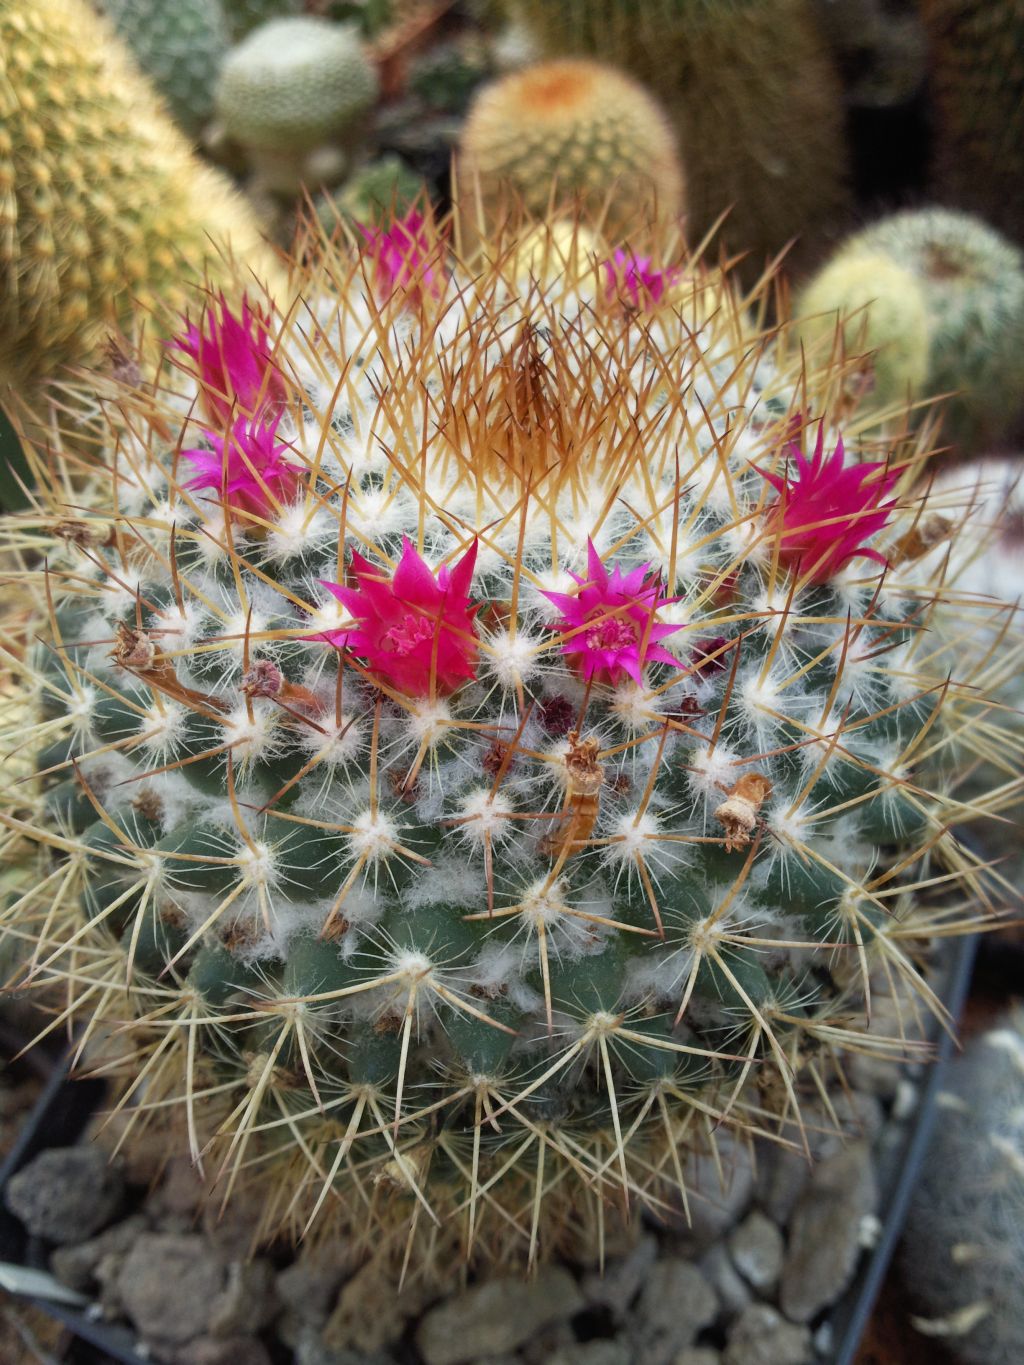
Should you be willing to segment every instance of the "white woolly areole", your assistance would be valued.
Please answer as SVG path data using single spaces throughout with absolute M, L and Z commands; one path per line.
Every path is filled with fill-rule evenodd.
M 543 642 L 541 638 L 520 630 L 513 636 L 510 632 L 502 630 L 487 637 L 487 650 L 483 656 L 483 673 L 492 677 L 504 690 L 512 690 L 524 684 L 537 674 L 540 664 L 540 647 Z
M 241 661 L 245 652 L 247 638 L 251 643 L 257 640 L 268 628 L 269 618 L 251 602 L 245 611 L 237 610 L 227 615 L 222 624 L 221 633 L 225 641 L 228 656 Z
M 577 591 L 579 586 L 565 568 L 554 568 L 535 574 L 535 582 L 530 584 L 525 594 L 530 608 L 535 610 L 545 623 L 553 623 L 561 618 L 561 610 L 543 594 L 549 592 L 571 595 Z
M 738 755 L 719 743 L 713 750 L 709 746 L 693 751 L 689 760 L 690 771 L 688 779 L 691 790 L 705 798 L 718 800 L 721 796 L 723 788 L 728 788 L 735 784 L 742 772 L 738 764 Z
M 397 830 L 395 824 L 379 810 L 375 811 L 368 809 L 360 813 L 352 822 L 352 828 L 346 837 L 354 853 L 366 861 L 375 862 L 393 853 Z
M 618 684 L 614 689 L 609 707 L 617 718 L 630 733 L 640 733 L 649 729 L 659 713 L 659 704 L 663 703 L 663 694 L 651 690 L 630 679 Z
M 767 564 L 770 557 L 771 537 L 767 534 L 764 522 L 761 518 L 748 516 L 741 521 L 737 521 L 722 533 L 722 540 L 733 557 L 757 565 Z
M 772 832 L 786 843 L 796 846 L 806 843 L 813 826 L 808 812 L 801 807 L 791 811 L 787 803 L 774 806 L 767 814 L 766 823 Z
M 224 742 L 229 744 L 236 759 L 241 758 L 251 762 L 270 756 L 274 751 L 276 740 L 276 723 L 273 712 L 254 706 L 250 715 L 246 706 L 242 705 L 226 715 L 221 724 Z
M 770 673 L 762 679 L 758 673 L 754 673 L 742 682 L 739 689 L 739 695 L 742 706 L 749 717 L 759 726 L 768 726 L 776 723 L 776 718 L 772 713 L 784 710 L 780 703 L 781 692 L 777 681 Z
M 432 702 L 426 699 L 416 701 L 404 717 L 404 724 L 417 746 L 435 747 L 450 734 L 452 715 L 447 702 L 439 698 Z
M 151 753 L 165 755 L 173 753 L 182 742 L 190 714 L 187 708 L 174 701 L 164 700 L 160 706 L 153 703 L 139 721 L 139 733 L 144 736 L 141 748 Z
M 331 766 L 344 766 L 353 762 L 359 757 L 365 747 L 366 731 L 364 723 L 356 717 L 343 714 L 339 725 L 329 729 L 320 720 L 321 730 L 303 728 L 300 734 L 300 742 L 319 763 L 325 763 Z M 322 733 L 321 729 L 327 729 L 327 733 Z
M 310 635 L 354 628 L 355 622 L 345 606 L 333 596 L 328 596 L 326 599 L 316 602 L 309 617 Z
M 246 885 L 252 887 L 268 887 L 273 885 L 279 880 L 272 849 L 268 844 L 262 841 L 254 841 L 251 847 L 247 844 L 239 851 L 238 860 L 241 881 Z
M 190 598 L 185 601 L 182 609 L 176 603 L 156 613 L 151 633 L 156 636 L 165 651 L 171 651 L 192 645 L 200 638 L 203 632 L 204 614 L 197 602 Z
M 513 823 L 509 818 L 514 808 L 501 791 L 492 792 L 490 788 L 478 788 L 467 795 L 462 801 L 458 812 L 460 819 L 459 832 L 466 841 L 476 845 L 483 845 L 488 838 L 492 844 L 508 838 L 512 831 Z
M 272 558 L 285 559 L 300 556 L 310 549 L 322 544 L 326 539 L 337 535 L 337 522 L 328 513 L 321 509 L 311 515 L 303 500 L 283 509 L 276 518 L 274 529 L 267 535 L 267 545 Z
M 606 860 L 611 863 L 636 862 L 645 851 L 650 852 L 649 841 L 657 839 L 662 829 L 657 817 L 648 810 L 634 810 L 623 814 L 617 819 L 611 830 L 613 840 L 605 849 Z

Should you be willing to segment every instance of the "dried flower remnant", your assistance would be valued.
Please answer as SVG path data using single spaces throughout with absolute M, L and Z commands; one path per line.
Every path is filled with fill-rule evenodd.
M 714 815 L 725 830 L 725 851 L 732 851 L 748 846 L 758 823 L 760 808 L 772 791 L 772 782 L 761 773 L 750 773 L 745 775 L 729 788 L 723 787 L 727 799 L 715 809 Z
M 358 584 L 354 588 L 321 580 L 324 587 L 350 611 L 356 625 L 316 636 L 365 660 L 369 672 L 408 697 L 425 697 L 436 691 L 446 695 L 476 675 L 478 649 L 474 618 L 480 606 L 471 602 L 469 592 L 477 554 L 476 540 L 452 569 L 445 565 L 435 575 L 407 537 L 403 537 L 403 552 L 392 578 L 354 550 L 351 563 Z
M 884 501 L 900 475 L 881 462 L 866 462 L 846 466 L 843 440 L 839 438 L 833 454 L 824 457 L 824 426 L 822 422 L 813 455 L 809 458 L 793 443 L 786 447 L 796 466 L 796 476 L 757 469 L 781 496 L 769 507 L 768 525 L 780 538 L 780 560 L 814 584 L 825 583 L 854 558 L 865 557 L 884 566 L 887 562 L 884 556 L 865 543 L 888 523 L 896 501 Z
M 683 627 L 657 623 L 656 611 L 676 599 L 661 597 L 659 579 L 648 564 L 639 565 L 625 574 L 617 564 L 610 575 L 592 541 L 588 541 L 588 575 L 569 574 L 580 587 L 576 594 L 549 592 L 543 593 L 563 614 L 553 628 L 566 635 L 560 650 L 576 664 L 584 679 L 616 684 L 625 674 L 641 685 L 645 666 L 659 661 L 677 669 L 681 663 L 657 643 Z

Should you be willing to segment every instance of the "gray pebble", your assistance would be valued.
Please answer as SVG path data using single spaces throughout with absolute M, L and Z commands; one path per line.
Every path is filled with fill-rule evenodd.
M 613 1340 L 593 1340 L 588 1342 L 578 1343 L 561 1348 L 548 1357 L 547 1365 L 635 1365 L 634 1357 L 626 1343 Z
M 733 1262 L 746 1280 L 761 1294 L 768 1294 L 777 1284 L 782 1267 L 784 1251 L 783 1237 L 777 1226 L 761 1212 L 753 1211 L 729 1236 L 728 1243 Z
M 91 1290 L 96 1282 L 96 1270 L 102 1260 L 109 1255 L 125 1255 L 139 1235 L 148 1229 L 148 1224 L 144 1215 L 137 1214 L 108 1228 L 97 1236 L 85 1242 L 55 1248 L 50 1257 L 50 1267 L 57 1280 L 71 1288 L 83 1292 Z
M 233 1336 L 228 1338 L 200 1337 L 177 1351 L 174 1356 L 174 1365 L 271 1365 L 271 1358 L 264 1344 L 252 1336 Z
M 711 1348 L 700 1347 L 686 1349 L 678 1354 L 673 1362 L 673 1365 L 720 1365 L 721 1359 L 719 1352 Z
M 258 1332 L 272 1321 L 279 1307 L 274 1290 L 274 1273 L 272 1265 L 267 1260 L 258 1259 L 250 1261 L 229 1263 L 226 1282 L 211 1311 L 209 1329 L 212 1336 L 226 1338 L 246 1333 Z
M 750 1304 L 732 1326 L 721 1365 L 806 1365 L 814 1358 L 809 1328 L 786 1321 L 776 1310 L 766 1304 Z
M 136 1241 L 129 1255 L 120 1267 L 116 1287 L 121 1303 L 140 1335 L 149 1343 L 180 1345 L 207 1333 L 215 1307 L 226 1282 L 226 1268 L 211 1251 L 205 1239 L 198 1234 L 144 1233 Z
M 658 1256 L 658 1242 L 653 1234 L 645 1234 L 630 1253 L 609 1263 L 604 1273 L 592 1272 L 583 1277 L 581 1288 L 588 1305 L 607 1308 L 618 1322 L 622 1320 L 639 1291 L 650 1268 Z
M 585 1305 L 574 1278 L 563 1267 L 551 1266 L 541 1271 L 533 1281 L 526 1283 L 512 1277 L 492 1280 L 463 1292 L 439 1304 L 426 1313 L 416 1333 L 417 1344 L 428 1365 L 460 1365 L 479 1357 L 513 1351 L 550 1323 L 571 1317 Z
M 390 1286 L 385 1289 L 380 1270 L 371 1263 L 362 1268 L 343 1285 L 336 1304 L 322 1331 L 322 1343 L 331 1350 L 355 1350 L 372 1354 L 397 1342 L 404 1332 L 406 1320 L 419 1314 L 430 1296 L 418 1285 L 406 1286 L 401 1292 Z
M 712 1323 L 718 1315 L 718 1301 L 714 1291 L 693 1263 L 679 1258 L 665 1258 L 655 1263 L 648 1274 L 632 1319 L 638 1358 L 648 1365 L 670 1365 L 679 1351 L 693 1344 L 699 1332 Z
M 725 1312 L 730 1315 L 737 1315 L 753 1298 L 749 1285 L 739 1274 L 723 1243 L 716 1243 L 699 1261 L 699 1267 L 705 1278 L 714 1289 Z
M 782 1274 L 780 1300 L 785 1315 L 796 1322 L 806 1322 L 823 1308 L 835 1302 L 849 1284 L 861 1252 L 860 1234 L 863 1217 L 875 1211 L 877 1192 L 870 1150 L 865 1142 L 858 1142 L 818 1165 L 793 1214 L 789 1231 L 789 1243 Z
M 112 1164 L 104 1151 L 89 1145 L 63 1148 L 49 1148 L 37 1156 L 10 1179 L 5 1195 L 6 1205 L 33 1235 L 61 1245 L 86 1241 L 115 1218 L 123 1202 L 124 1184 L 119 1170 Z
M 812 1167 L 808 1159 L 802 1152 L 772 1144 L 759 1151 L 756 1187 L 756 1201 L 772 1221 L 782 1228 L 787 1226 L 793 1210 L 809 1181 Z

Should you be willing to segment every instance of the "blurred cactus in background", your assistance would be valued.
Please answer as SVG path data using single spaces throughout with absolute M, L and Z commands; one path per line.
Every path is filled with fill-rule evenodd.
M 643 82 L 663 104 L 675 127 L 686 178 L 690 236 L 696 242 L 727 209 L 731 212 L 721 235 L 731 251 L 752 251 L 754 268 L 796 236 L 809 241 L 846 209 L 846 155 L 840 87 L 808 0 L 504 0 L 508 14 L 522 22 L 546 54 L 586 53 L 621 67 Z
M 293 194 L 316 179 L 307 159 L 325 145 L 339 150 L 334 172 L 320 171 L 324 179 L 340 179 L 346 166 L 342 148 L 350 150 L 361 134 L 377 92 L 377 77 L 355 28 L 312 17 L 274 19 L 255 29 L 231 51 L 223 66 L 216 100 L 217 110 L 228 135 L 242 145 L 262 184 L 278 193 Z
M 112 29 L 81 0 L 0 0 L 0 249 L 0 381 L 24 388 L 70 364 L 93 363 L 112 328 L 129 327 L 134 317 L 155 334 L 161 325 L 148 315 L 182 309 L 202 281 L 257 290 L 257 280 L 277 284 L 281 274 L 249 208 L 224 178 L 197 160 L 127 56 Z
M 101 0 L 100 9 L 106 14 L 144 72 L 165 99 L 178 124 L 193 136 L 199 133 L 212 113 L 218 72 L 231 40 L 221 0 L 106 0 Z
M 950 1066 L 947 1087 L 940 1095 L 936 1129 L 911 1206 L 903 1242 L 902 1265 L 910 1293 L 926 1317 L 913 1320 L 920 1331 L 946 1345 L 953 1356 L 967 1365 L 1018 1365 L 1024 1357 L 1024 1098 L 1024 1011 L 1016 1009 L 976 1041 Z
M 1019 241 L 1024 240 L 1024 0 L 922 0 L 929 45 L 929 72 L 936 113 L 936 191 L 945 202 L 975 211 Z
M 977 219 L 951 210 L 929 209 L 896 214 L 851 237 L 805 290 L 798 304 L 803 336 L 818 340 L 833 333 L 840 318 L 848 352 L 878 351 L 870 361 L 875 403 L 885 406 L 957 392 L 944 408 L 944 434 L 965 449 L 975 449 L 1000 436 L 1024 405 L 1024 258 L 1014 246 Z
M 302 14 L 304 7 L 304 0 L 220 0 L 233 42 L 238 42 L 254 29 L 273 19 L 292 17 Z
M 301 1232 L 322 1216 L 361 1253 L 449 1275 L 461 1252 L 493 1264 L 570 1251 L 629 1208 L 686 1209 L 694 1158 L 768 1137 L 808 1150 L 800 1101 L 841 1078 L 846 1055 L 919 1056 L 915 1019 L 935 1004 L 928 982 L 932 935 L 970 929 L 987 874 L 947 829 L 994 807 L 984 795 L 966 813 L 949 793 L 977 735 L 989 743 L 998 723 L 985 696 L 991 651 L 960 648 L 954 673 L 935 664 L 937 621 L 1005 620 L 1006 608 L 965 598 L 948 572 L 924 568 L 923 437 L 890 451 L 849 403 L 841 363 L 806 368 L 763 319 L 771 286 L 748 298 L 726 276 L 645 237 L 595 262 L 600 237 L 571 221 L 488 242 L 472 270 L 448 256 L 446 232 L 418 209 L 349 245 L 305 242 L 291 297 L 273 313 L 197 306 L 174 354 L 180 368 L 82 393 L 98 453 L 71 507 L 54 456 L 31 517 L 6 523 L 13 554 L 32 538 L 17 583 L 37 601 L 36 650 L 13 664 L 34 722 L 18 721 L 17 745 L 35 752 L 40 791 L 21 829 L 39 841 L 50 872 L 5 911 L 5 931 L 32 948 L 31 985 L 59 984 L 87 1047 L 114 1025 L 130 1123 L 181 1124 L 181 1142 L 232 1191 L 258 1183 L 265 1236 Z M 891 1035 L 868 1027 L 867 980 L 878 971 L 916 999 Z
M 613 68 L 580 58 L 539 63 L 485 86 L 472 105 L 463 130 L 457 162 L 458 189 L 466 227 L 498 224 L 523 207 L 540 216 L 552 205 L 566 205 L 578 198 L 612 241 L 627 235 L 631 226 L 670 220 L 684 211 L 685 187 L 673 134 L 661 109 L 642 87 Z

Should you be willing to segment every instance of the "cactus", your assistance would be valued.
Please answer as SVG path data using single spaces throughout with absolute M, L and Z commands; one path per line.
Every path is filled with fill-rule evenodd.
M 177 122 L 191 134 L 198 134 L 212 114 L 217 74 L 229 44 L 228 26 L 219 0 L 175 0 L 172 5 L 163 0 L 101 0 L 100 8 L 112 23 L 140 66 L 166 100 Z
M 391 153 L 357 169 L 340 190 L 330 195 L 321 196 L 317 203 L 318 216 L 328 234 L 343 220 L 371 225 L 390 218 L 394 212 L 405 213 L 425 192 L 424 182 L 403 159 Z
M 252 213 L 221 176 L 199 163 L 133 68 L 114 33 L 79 0 L 0 0 L 0 382 L 26 387 L 66 365 L 94 362 L 111 327 L 127 327 L 133 316 L 145 316 L 148 332 L 158 331 L 158 320 L 145 315 L 183 308 L 204 276 L 227 287 L 238 277 L 224 255 L 234 252 L 244 275 L 246 266 L 276 286 L 277 264 L 262 242 Z
M 970 216 L 940 208 L 899 213 L 851 237 L 806 289 L 800 304 L 804 334 L 811 339 L 833 334 L 839 314 L 848 348 L 879 348 L 873 367 L 877 401 L 883 404 L 955 392 L 959 395 L 945 406 L 945 434 L 969 449 L 997 437 L 1021 409 L 1021 390 L 1024 385 L 1024 256 L 997 233 Z
M 338 26 L 312 16 L 272 20 L 257 28 L 230 53 L 223 66 L 215 103 L 227 133 L 244 147 L 255 168 L 273 188 L 293 193 L 302 179 L 301 157 L 328 143 L 354 142 L 377 93 L 377 77 L 353 26 Z
M 472 225 L 481 206 L 485 220 L 499 221 L 518 205 L 542 216 L 552 198 L 556 203 L 580 197 L 592 215 L 601 217 L 608 237 L 622 238 L 648 221 L 676 217 L 683 209 L 684 183 L 673 137 L 658 106 L 636 83 L 609 67 L 581 59 L 540 63 L 487 85 L 474 100 L 463 130 L 458 157 L 458 175 L 466 222 Z
M 1024 1274 L 1024 1013 L 1019 1008 L 1005 1016 L 997 1026 L 976 1040 L 950 1068 L 948 1088 L 939 1095 L 940 1119 L 911 1205 L 903 1244 L 902 1265 L 910 1292 L 927 1317 L 913 1320 L 921 1332 L 947 1342 L 956 1359 L 968 1365 L 1016 1365 L 1024 1356 L 1024 1302 L 1020 1292 Z
M 446 258 L 446 233 L 417 211 L 351 245 L 305 243 L 294 298 L 271 317 L 218 305 L 192 320 L 167 373 L 105 387 L 91 408 L 98 455 L 69 507 L 57 464 L 29 518 L 7 522 L 8 541 L 33 550 L 17 580 L 45 616 L 11 697 L 33 699 L 35 718 L 4 746 L 37 754 L 37 808 L 8 821 L 42 845 L 45 898 L 19 897 L 1 923 L 33 946 L 30 985 L 56 984 L 88 1041 L 115 1027 L 118 1054 L 100 1064 L 123 1075 L 133 1124 L 181 1119 L 183 1144 L 232 1191 L 257 1181 L 266 1235 L 300 1231 L 324 1215 L 364 1253 L 450 1267 L 459 1250 L 502 1262 L 570 1249 L 621 1208 L 686 1206 L 688 1155 L 762 1135 L 804 1144 L 799 1102 L 840 1073 L 845 1052 L 917 1056 L 910 1017 L 894 1036 L 867 1030 L 866 980 L 877 970 L 930 1000 L 922 970 L 932 932 L 972 926 L 970 899 L 985 873 L 948 834 L 948 747 L 998 730 L 984 693 L 989 650 L 934 668 L 933 613 L 960 600 L 948 573 L 918 574 L 922 437 L 890 453 L 851 412 L 855 460 L 826 415 L 845 398 L 838 364 L 803 373 L 779 338 L 753 321 L 768 305 L 694 260 L 666 260 L 658 238 L 575 274 L 586 229 L 529 234 L 530 278 L 509 277 L 521 238 L 492 242 L 472 269 Z M 963 891 L 954 908 L 917 892 L 934 879 Z M 31 800 L 24 783 L 2 799 Z
M 807 0 L 506 0 L 507 11 L 526 26 L 548 56 L 577 53 L 598 56 L 628 71 L 661 101 L 676 128 L 684 164 L 691 238 L 696 241 L 728 210 L 722 234 L 730 250 L 752 252 L 756 268 L 796 237 L 809 239 L 846 208 L 846 156 L 841 98 L 836 75 Z
M 928 40 L 930 81 L 936 108 L 936 180 L 943 201 L 972 210 L 1019 241 L 1024 237 L 1024 101 L 1020 98 L 1024 71 L 1024 0 L 924 0 L 923 13 Z

